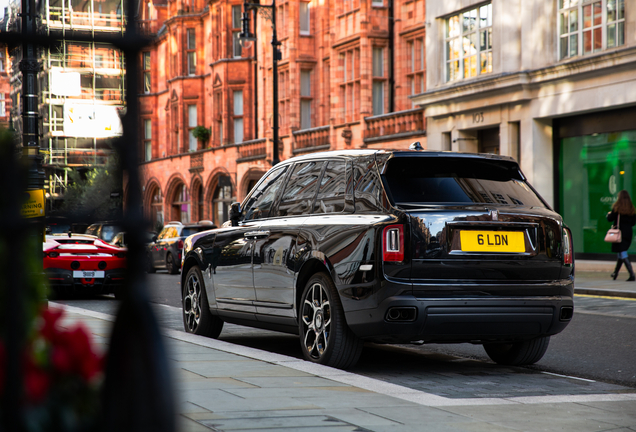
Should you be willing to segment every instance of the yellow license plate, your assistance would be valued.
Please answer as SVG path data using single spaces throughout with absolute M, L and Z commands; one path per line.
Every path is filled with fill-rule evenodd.
M 521 253 L 525 252 L 525 241 L 523 232 L 499 231 L 465 231 L 460 231 L 461 247 L 461 251 L 476 252 L 493 252 L 516 253 Z

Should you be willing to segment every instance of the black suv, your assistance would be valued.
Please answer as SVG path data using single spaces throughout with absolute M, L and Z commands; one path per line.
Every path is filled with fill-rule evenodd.
M 343 369 L 357 363 L 364 341 L 387 343 L 482 343 L 489 357 L 499 364 L 518 365 L 537 363 L 545 353 L 551 336 L 564 330 L 573 316 L 574 267 L 571 231 L 526 180 L 513 158 L 491 155 L 419 151 L 360 150 L 319 153 L 290 159 L 275 166 L 260 181 L 241 204 L 233 204 L 230 225 L 186 238 L 181 286 L 184 324 L 187 331 L 217 338 L 226 322 L 298 334 L 305 359 Z
M 210 221 L 199 221 L 198 223 L 184 224 L 180 222 L 171 222 L 165 225 L 159 235 L 153 237 L 147 247 L 147 271 L 152 274 L 158 269 L 167 269 L 170 274 L 177 274 L 181 268 L 182 256 L 182 252 L 185 238 L 195 233 L 215 228 L 217 227 Z

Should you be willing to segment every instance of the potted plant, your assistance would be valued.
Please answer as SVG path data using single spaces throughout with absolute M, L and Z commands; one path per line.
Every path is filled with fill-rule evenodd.
M 195 127 L 192 131 L 192 135 L 198 140 L 203 142 L 204 143 L 208 141 L 210 137 L 211 134 L 209 129 L 203 126 L 200 126 L 200 125 Z

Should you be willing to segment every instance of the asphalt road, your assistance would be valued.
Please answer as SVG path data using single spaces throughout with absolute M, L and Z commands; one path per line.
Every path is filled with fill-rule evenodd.
M 619 300 L 577 296 L 575 300 L 575 316 L 564 332 L 552 337 L 547 353 L 539 363 L 529 367 L 502 367 L 490 361 L 481 346 L 467 344 L 451 345 L 386 345 L 366 344 L 360 362 L 350 371 L 360 374 L 448 397 L 482 397 L 525 396 L 555 394 L 581 394 L 632 391 L 636 391 L 636 300 Z M 177 330 L 183 330 L 180 308 L 180 276 L 159 272 L 148 275 L 147 285 L 151 300 L 155 304 L 160 325 Z M 301 354 L 297 336 L 226 324 L 219 339 L 239 344 L 299 358 Z M 111 296 L 93 299 L 73 299 L 62 302 L 68 304 L 114 315 L 118 304 Z

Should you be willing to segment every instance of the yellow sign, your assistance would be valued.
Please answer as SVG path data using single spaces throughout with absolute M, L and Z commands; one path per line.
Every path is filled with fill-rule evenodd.
M 496 231 L 468 231 L 464 230 L 460 232 L 461 246 L 461 251 L 478 252 L 487 252 L 522 253 L 526 251 L 525 249 L 524 232 Z
M 45 197 L 43 188 L 38 190 L 25 191 L 28 196 L 26 202 L 22 205 L 21 214 L 24 218 L 45 217 Z

